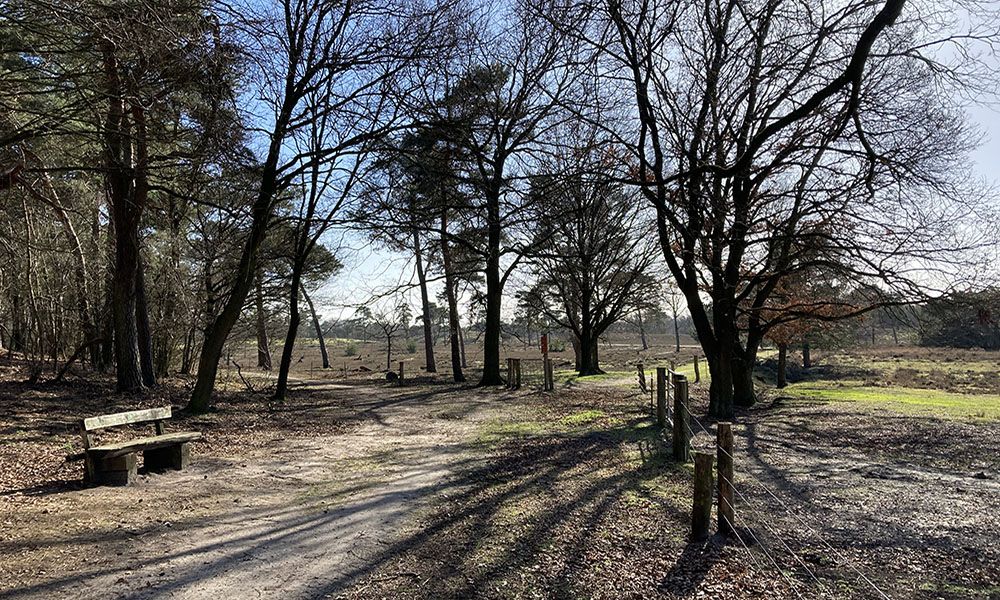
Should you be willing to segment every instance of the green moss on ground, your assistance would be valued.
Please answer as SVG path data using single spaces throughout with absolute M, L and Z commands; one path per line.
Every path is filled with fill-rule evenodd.
M 796 399 L 820 401 L 875 403 L 896 411 L 959 419 L 988 420 L 1000 420 L 1000 395 L 965 394 L 929 389 L 866 386 L 860 381 L 841 380 L 837 381 L 810 381 L 794 384 L 782 390 L 782 394 Z

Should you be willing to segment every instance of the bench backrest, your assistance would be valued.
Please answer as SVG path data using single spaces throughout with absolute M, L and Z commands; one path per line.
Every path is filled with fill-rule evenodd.
M 154 421 L 157 435 L 163 434 L 162 422 L 171 418 L 172 411 L 171 406 L 157 408 L 131 411 L 87 418 L 81 421 L 80 428 L 85 448 L 90 448 L 94 440 L 89 432 L 101 429 L 119 426 Z

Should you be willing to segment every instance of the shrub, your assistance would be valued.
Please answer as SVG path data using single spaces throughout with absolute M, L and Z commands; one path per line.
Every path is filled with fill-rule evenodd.
M 357 343 L 353 342 L 349 342 L 345 347 L 344 351 L 344 355 L 349 357 L 357 355 L 358 351 Z
M 411 340 L 409 340 L 406 344 L 406 349 L 409 354 L 415 354 L 417 350 L 417 345 L 415 341 Z

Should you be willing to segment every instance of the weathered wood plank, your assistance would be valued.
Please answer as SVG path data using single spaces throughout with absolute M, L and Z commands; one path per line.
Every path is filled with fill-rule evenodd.
M 179 432 L 156 436 L 143 438 L 95 447 L 88 450 L 89 454 L 103 458 L 109 458 L 139 451 L 165 447 L 197 440 L 203 436 L 200 432 Z
M 171 406 L 132 411 L 87 418 L 83 420 L 83 430 L 88 431 L 129 424 L 160 420 L 170 419 L 171 415 Z

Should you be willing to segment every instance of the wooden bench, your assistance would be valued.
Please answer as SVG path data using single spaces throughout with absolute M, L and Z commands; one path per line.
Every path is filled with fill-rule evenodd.
M 190 442 L 201 438 L 201 433 L 194 431 L 171 433 L 164 433 L 163 422 L 171 418 L 171 407 L 165 407 L 111 414 L 83 419 L 80 424 L 84 447 L 85 481 L 110 485 L 127 485 L 134 480 L 137 472 L 136 453 L 143 452 L 144 465 L 148 471 L 159 471 L 168 469 L 181 470 L 188 465 L 190 453 Z M 92 432 L 107 428 L 153 421 L 156 435 L 123 442 L 96 445 Z

